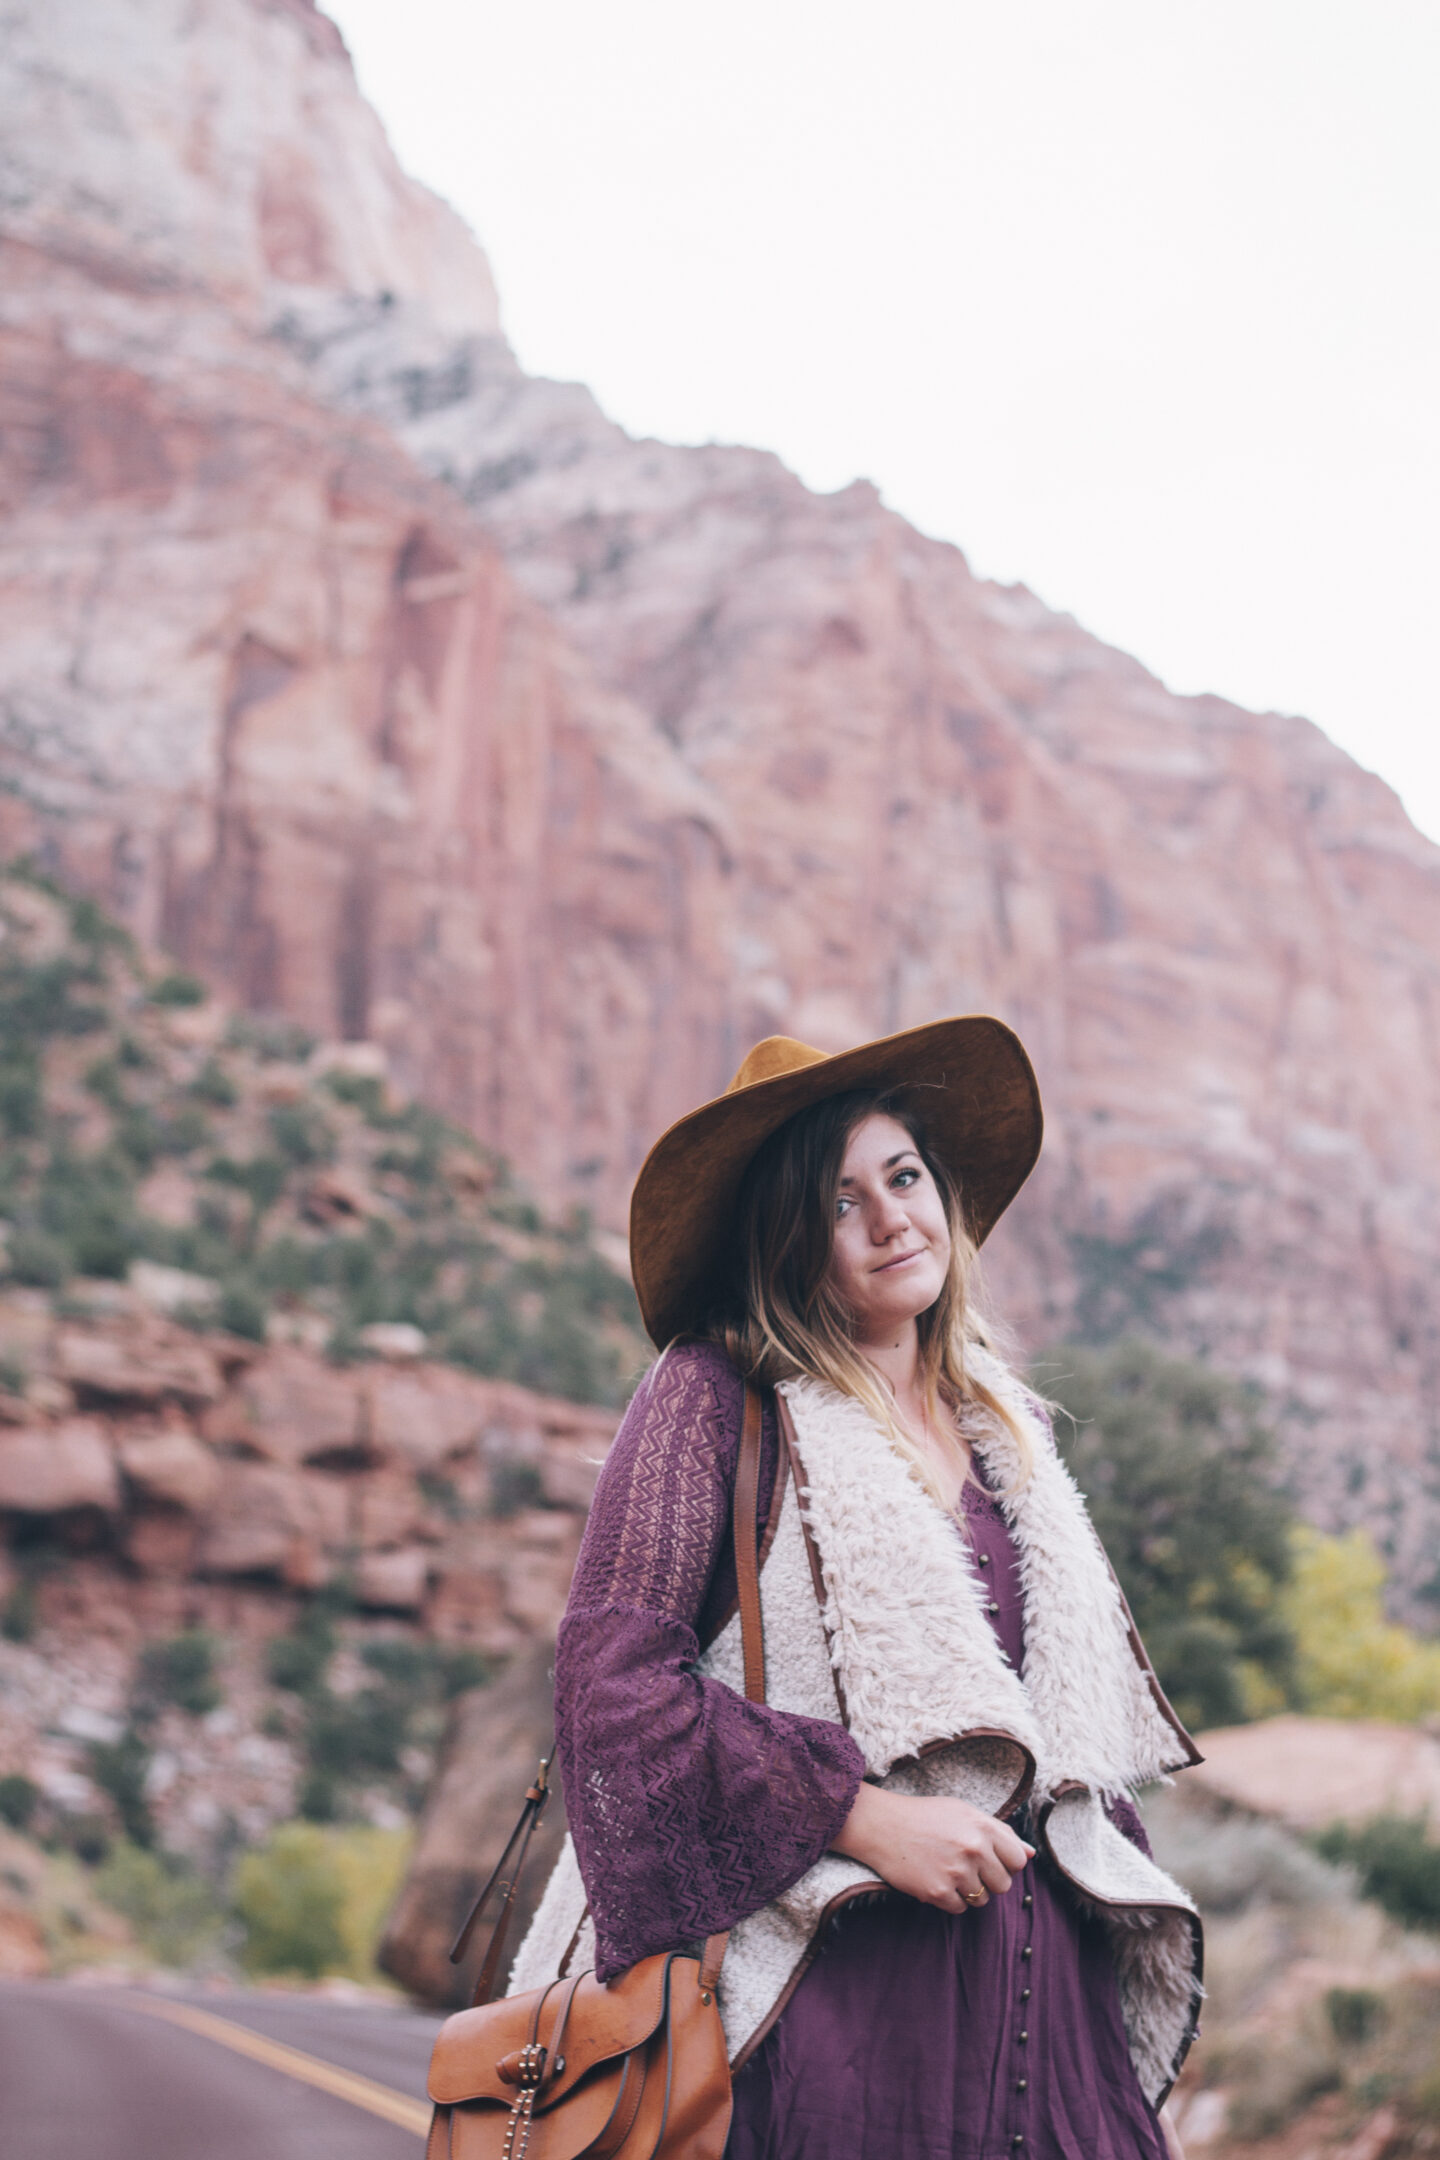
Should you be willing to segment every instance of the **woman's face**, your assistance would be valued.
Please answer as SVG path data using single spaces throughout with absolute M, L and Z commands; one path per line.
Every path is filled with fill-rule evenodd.
M 942 1197 L 907 1128 L 888 1115 L 872 1113 L 854 1128 L 846 1147 L 839 1186 L 830 1277 L 854 1319 L 857 1342 L 876 1341 L 911 1322 L 935 1302 L 943 1287 L 950 1262 L 951 1240 Z

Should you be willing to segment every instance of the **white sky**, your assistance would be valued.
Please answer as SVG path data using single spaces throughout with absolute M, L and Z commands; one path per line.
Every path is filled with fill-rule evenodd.
M 512 342 L 530 371 L 584 381 L 632 433 L 766 445 L 821 490 L 867 475 L 918 526 L 960 543 L 979 572 L 1025 583 L 1185 691 L 1214 690 L 1250 706 L 1304 712 L 1399 789 L 1418 824 L 1440 839 L 1440 703 L 1433 656 L 1440 605 L 1440 5 L 1423 0 L 722 0 L 327 0 L 404 163 L 462 209 L 491 255 Z

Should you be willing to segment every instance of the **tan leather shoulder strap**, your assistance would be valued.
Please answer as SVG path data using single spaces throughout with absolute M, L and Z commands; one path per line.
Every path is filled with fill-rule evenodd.
M 519 1883 L 533 1834 L 549 1801 L 548 1759 L 542 1759 L 525 1799 L 517 1824 L 490 1878 L 474 1902 L 449 1954 L 451 1963 L 460 1963 L 476 1924 L 497 1885 L 502 1891 L 501 1907 L 475 1984 L 472 2003 L 478 2007 L 491 1999 L 514 1911 Z
M 749 1700 L 762 1703 L 766 1697 L 765 1656 L 758 1565 L 758 1499 L 762 1428 L 762 1399 L 758 1389 L 747 1381 L 745 1388 L 744 1417 L 734 1490 L 732 1518 L 738 1604 L 741 1628 L 745 1693 Z
M 800 1518 L 804 1542 L 814 1593 L 823 1619 L 826 1597 L 821 1559 L 811 1526 L 804 1511 L 804 1470 L 789 1404 L 777 1390 L 776 1400 L 781 1434 Z M 842 1679 L 832 1657 L 831 1671 L 841 1722 L 848 1729 L 849 1724 L 848 1707 Z

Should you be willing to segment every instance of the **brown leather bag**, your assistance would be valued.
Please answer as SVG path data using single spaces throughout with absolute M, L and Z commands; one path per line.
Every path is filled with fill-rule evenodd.
M 730 2072 L 715 1991 L 728 1936 L 712 1936 L 699 1955 L 673 1951 L 650 1956 L 606 1985 L 588 1971 L 521 1995 L 491 2001 L 526 1852 L 548 1797 L 547 1764 L 542 1761 L 512 1838 L 450 1953 L 458 1961 L 493 1890 L 503 1882 L 503 1903 L 476 1985 L 473 2007 L 446 2020 L 433 2049 L 427 2088 L 435 2106 L 425 2160 L 721 2160 L 731 2116 Z M 747 1698 L 765 1700 L 765 1674 L 757 1559 L 761 1400 L 748 1384 L 733 1507 L 733 1529 Z

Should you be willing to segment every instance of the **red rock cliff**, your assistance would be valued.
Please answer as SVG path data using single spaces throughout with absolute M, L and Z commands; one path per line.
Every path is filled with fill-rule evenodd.
M 1030 1339 L 1139 1322 L 1257 1378 L 1280 1409 L 1312 1507 L 1325 1519 L 1367 1518 L 1417 1585 L 1434 1565 L 1440 1355 L 1432 1289 L 1440 1254 L 1440 852 L 1413 831 L 1392 795 L 1302 722 L 1171 695 L 1140 666 L 897 520 L 865 485 L 817 498 L 763 453 L 632 442 L 578 389 L 523 378 L 503 344 L 483 260 L 448 211 L 400 176 L 327 23 L 306 5 L 70 0 L 15 10 L 7 125 L 5 717 L 11 843 L 36 840 L 134 919 L 255 1003 L 284 1005 L 325 1032 L 380 1035 L 405 1073 L 515 1157 L 539 1188 L 586 1192 L 615 1220 L 644 1143 L 668 1117 L 722 1083 L 749 1039 L 778 1027 L 830 1044 L 970 1005 L 1014 1019 L 1037 1055 L 1051 1120 L 1043 1169 L 995 1248 L 995 1276 Z

